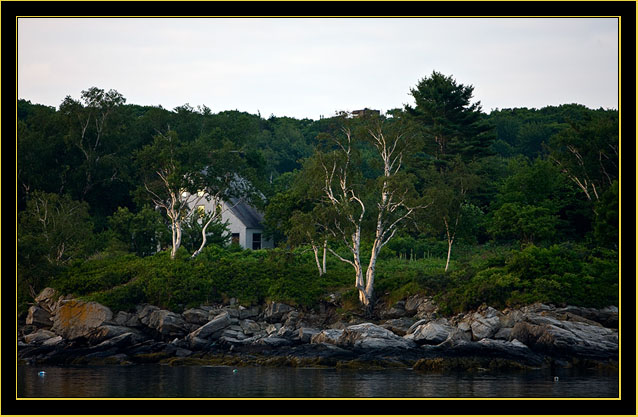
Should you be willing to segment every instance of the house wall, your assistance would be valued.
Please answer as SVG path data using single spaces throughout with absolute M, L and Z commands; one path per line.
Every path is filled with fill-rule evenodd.
M 222 221 L 229 221 L 229 229 L 231 234 L 235 233 L 239 233 L 239 243 L 242 248 L 252 249 L 252 243 L 253 233 L 262 233 L 262 248 L 272 248 L 274 247 L 272 239 L 266 240 L 263 236 L 263 229 L 247 229 L 243 223 L 232 213 L 224 201 L 222 204 Z M 210 202 L 203 199 L 198 205 L 203 205 L 206 212 L 209 213 L 215 209 L 212 199 Z

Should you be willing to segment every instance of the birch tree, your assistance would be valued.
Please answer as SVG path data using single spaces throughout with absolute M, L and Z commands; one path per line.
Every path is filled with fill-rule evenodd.
M 155 136 L 153 144 L 147 145 L 137 153 L 136 158 L 141 170 L 143 184 L 141 188 L 142 192 L 146 193 L 157 209 L 163 210 L 169 219 L 171 226 L 171 259 L 174 259 L 181 244 L 182 236 L 182 223 L 184 219 L 190 216 L 204 198 L 204 194 L 196 192 L 201 188 L 200 176 L 195 174 L 199 167 L 189 165 L 192 161 L 193 148 L 187 144 L 181 143 L 176 132 L 170 130 L 165 134 L 160 132 Z
M 355 273 L 355 287 L 358 291 L 360 302 L 369 310 L 373 306 L 376 265 L 380 251 L 394 236 L 400 225 L 413 215 L 415 211 L 428 206 L 417 203 L 411 180 L 401 171 L 404 155 L 408 150 L 410 135 L 407 129 L 398 121 L 372 119 L 365 121 L 355 135 L 352 123 L 342 115 L 340 119 L 343 123 L 338 132 L 326 138 L 333 146 L 332 152 L 318 152 L 316 160 L 322 191 L 322 203 L 325 208 L 326 230 L 337 240 L 341 241 L 349 250 L 350 256 L 345 258 L 331 248 L 327 249 L 341 261 L 351 265 Z M 358 152 L 356 147 L 365 143 L 371 145 L 379 167 L 379 175 L 364 182 L 356 162 Z M 371 239 L 372 245 L 369 255 L 362 254 L 362 239 L 364 234 Z M 366 265 L 362 260 L 363 256 L 369 257 Z

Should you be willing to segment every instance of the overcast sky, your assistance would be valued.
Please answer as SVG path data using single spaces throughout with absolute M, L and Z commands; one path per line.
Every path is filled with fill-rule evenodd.
M 618 27 L 616 18 L 541 18 L 519 19 L 410 18 L 256 19 L 214 18 L 179 19 L 20 18 L 18 22 L 18 96 L 32 102 L 58 107 L 66 95 L 79 99 L 81 91 L 93 86 L 118 90 L 131 104 L 160 105 L 169 109 L 188 103 L 194 107 L 205 104 L 215 112 L 235 109 L 255 114 L 317 119 L 320 115 L 330 116 L 339 110 L 352 110 L 368 107 L 383 111 L 413 103 L 409 90 L 434 70 L 454 77 L 459 83 L 475 86 L 474 97 L 487 113 L 496 108 L 529 107 L 577 103 L 591 107 L 618 108 Z

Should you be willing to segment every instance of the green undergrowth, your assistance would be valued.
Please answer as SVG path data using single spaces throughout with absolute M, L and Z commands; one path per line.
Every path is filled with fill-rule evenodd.
M 312 252 L 300 250 L 292 252 L 280 249 L 249 251 L 230 250 L 210 245 L 197 258 L 191 259 L 186 251 L 180 250 L 174 260 L 165 252 L 142 258 L 129 254 L 107 254 L 70 265 L 52 279 L 49 285 L 62 293 L 101 303 L 116 311 L 133 309 L 137 304 L 148 303 L 177 312 L 203 304 L 227 302 L 232 298 L 246 306 L 272 301 L 282 302 L 301 308 L 315 308 L 333 293 L 338 301 L 338 313 L 346 315 L 361 312 L 357 292 L 354 288 L 354 273 L 351 266 L 330 255 L 326 274 L 319 276 Z M 445 272 L 445 258 L 425 257 L 412 260 L 386 255 L 378 260 L 375 287 L 376 300 L 388 306 L 415 293 L 434 297 L 445 315 L 474 309 L 484 303 L 498 308 L 513 307 L 535 302 L 600 307 L 618 304 L 618 252 L 597 249 L 592 251 L 581 245 L 563 244 L 548 247 L 529 246 L 522 248 L 484 246 L 466 250 L 464 256 L 451 262 L 449 269 Z

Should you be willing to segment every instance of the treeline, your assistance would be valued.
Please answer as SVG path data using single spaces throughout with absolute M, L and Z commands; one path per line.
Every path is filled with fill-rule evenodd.
M 449 294 L 465 291 L 474 301 L 492 297 L 478 291 L 470 291 L 477 275 L 483 274 L 480 283 L 493 283 L 499 279 L 486 277 L 485 268 L 512 268 L 502 257 L 494 264 L 477 269 L 474 256 L 483 256 L 495 247 L 537 254 L 530 249 L 574 247 L 583 262 L 596 258 L 618 265 L 618 112 L 616 110 L 590 109 L 577 103 L 540 109 L 504 109 L 485 113 L 478 102 L 473 101 L 473 87 L 436 72 L 420 80 L 411 91 L 413 103 L 377 116 L 372 111 L 358 117 L 338 112 L 334 117 L 317 120 L 271 117 L 226 110 L 218 113 L 205 106 L 192 107 L 187 104 L 174 109 L 129 104 L 118 91 L 93 88 L 83 91 L 79 100 L 67 96 L 58 109 L 18 100 L 17 205 L 18 206 L 18 292 L 22 301 L 90 259 L 133 254 L 136 258 L 155 256 L 156 251 L 171 248 L 171 258 L 178 258 L 179 248 L 194 256 L 209 248 L 228 246 L 228 232 L 216 213 L 205 217 L 182 202 L 202 189 L 218 201 L 242 197 L 264 211 L 266 230 L 282 248 L 315 253 L 308 259 L 313 274 L 327 275 L 326 263 L 348 275 L 340 260 L 356 277 L 355 296 L 364 304 L 375 298 L 375 265 L 393 257 L 412 260 L 437 258 L 447 282 L 457 282 Z M 596 272 L 582 273 L 582 264 L 547 279 L 546 290 L 538 290 L 537 284 L 519 287 L 522 275 L 500 270 L 501 300 L 528 301 L 533 286 L 541 297 L 552 291 L 555 295 L 580 285 L 570 274 L 578 274 L 597 280 Z M 400 285 L 410 289 L 422 277 Z M 449 270 L 456 260 L 467 262 Z M 377 290 L 389 284 L 379 281 Z

